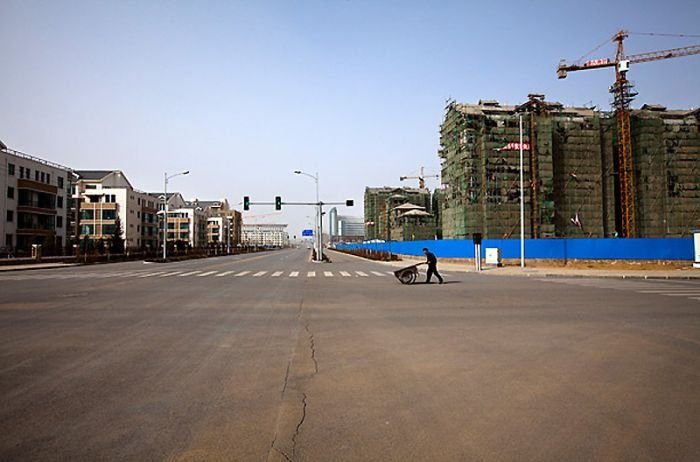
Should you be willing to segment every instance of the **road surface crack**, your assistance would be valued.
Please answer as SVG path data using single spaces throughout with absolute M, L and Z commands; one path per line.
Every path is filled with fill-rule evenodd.
M 318 373 L 318 363 L 316 357 L 315 343 L 314 336 L 309 327 L 308 320 L 305 324 L 305 329 L 308 335 L 311 357 L 311 359 L 314 365 L 314 374 Z

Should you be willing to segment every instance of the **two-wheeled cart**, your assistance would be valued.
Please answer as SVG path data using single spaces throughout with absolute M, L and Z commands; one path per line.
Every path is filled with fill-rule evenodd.
M 418 276 L 418 266 L 425 264 L 425 262 L 416 264 L 394 271 L 395 277 L 403 284 L 413 284 L 416 280 Z

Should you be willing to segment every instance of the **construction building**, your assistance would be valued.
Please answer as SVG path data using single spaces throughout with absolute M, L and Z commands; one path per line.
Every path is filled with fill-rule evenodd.
M 399 225 L 399 214 L 393 209 L 406 204 L 420 207 L 431 216 L 431 198 L 430 191 L 425 188 L 404 188 L 386 187 L 376 188 L 366 187 L 364 197 L 365 239 L 371 240 L 375 239 L 386 240 L 392 240 L 392 228 Z M 434 236 L 435 232 L 434 221 L 422 224 L 429 227 L 423 234 Z M 422 226 L 417 221 L 415 226 Z M 404 236 L 403 232 L 397 235 Z
M 0 257 L 31 255 L 33 245 L 41 245 L 44 255 L 61 255 L 69 234 L 68 212 L 72 173 L 69 168 L 8 148 L 0 141 L 0 240 Z
M 543 95 L 532 95 L 520 106 L 502 106 L 496 101 L 481 101 L 477 104 L 448 103 L 441 129 L 439 155 L 441 159 L 443 190 L 436 196 L 440 205 L 439 227 L 446 238 L 470 238 L 474 232 L 490 238 L 507 238 L 520 233 L 519 118 L 523 120 L 525 229 L 525 237 L 616 237 L 621 229 L 620 189 L 618 176 L 617 125 L 614 115 L 589 108 L 567 108 L 558 103 L 546 102 Z M 631 112 L 632 157 L 634 170 L 637 237 L 667 237 L 688 235 L 691 228 L 700 226 L 700 110 L 669 110 L 660 106 L 646 105 Z

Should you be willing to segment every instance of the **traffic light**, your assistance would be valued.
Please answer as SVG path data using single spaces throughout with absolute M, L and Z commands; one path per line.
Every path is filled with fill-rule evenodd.
M 282 208 L 282 201 L 281 196 L 276 196 L 275 199 L 275 209 L 277 210 L 281 210 Z
M 354 200 L 350 199 L 352 200 L 346 200 L 346 205 L 347 207 L 351 207 L 354 206 Z
M 250 200 L 249 196 L 244 196 L 243 201 L 243 207 L 244 211 L 248 211 L 250 208 Z

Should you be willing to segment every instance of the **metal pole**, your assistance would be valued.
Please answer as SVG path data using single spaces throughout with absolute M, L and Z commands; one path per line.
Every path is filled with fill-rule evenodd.
M 524 193 L 523 170 L 523 124 L 522 113 L 519 117 L 520 147 L 519 145 L 520 157 L 520 258 L 521 262 L 520 263 L 521 268 L 525 268 L 524 239 Z
M 167 257 L 167 229 L 168 221 L 167 223 L 168 215 L 167 190 L 167 184 L 168 180 L 167 176 L 167 172 L 164 172 L 164 203 L 163 226 L 163 260 L 165 261 Z
M 318 250 L 317 255 L 318 261 L 323 261 L 322 225 L 323 216 L 322 211 L 322 205 L 320 201 L 319 188 L 319 174 L 317 171 L 315 178 L 316 184 L 316 199 L 318 207 L 318 241 Z

